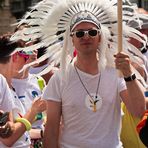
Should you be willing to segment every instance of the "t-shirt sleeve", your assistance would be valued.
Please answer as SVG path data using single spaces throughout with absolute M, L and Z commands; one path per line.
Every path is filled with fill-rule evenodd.
M 0 77 L 0 110 L 3 110 L 4 112 L 9 111 L 7 112 L 12 111 L 13 107 L 14 107 L 13 98 L 11 91 L 7 83 L 6 79 L 1 76 Z
M 118 89 L 119 93 L 122 91 L 127 89 L 125 81 L 123 78 L 118 78 Z
M 60 77 L 58 73 L 55 73 L 51 78 L 48 83 L 45 89 L 44 88 L 43 97 L 42 95 L 43 99 L 47 100 L 58 101 L 56 102 L 61 102 L 61 89 L 60 85 L 61 87 L 61 82 Z

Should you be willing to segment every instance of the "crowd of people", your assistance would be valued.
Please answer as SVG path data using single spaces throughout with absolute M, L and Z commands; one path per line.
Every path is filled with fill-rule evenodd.
M 14 32 L 1 35 L 0 38 L 0 139 L 0 148 L 6 148 L 10 147 L 15 148 L 144 148 L 148 147 L 148 82 L 148 12 L 142 8 L 138 8 L 127 2 L 123 5 L 129 9 L 131 15 L 123 14 L 123 48 L 121 52 L 117 48 L 118 41 L 117 40 L 118 35 L 117 28 L 117 0 L 77 0 L 65 0 L 59 1 L 47 0 L 43 0 L 36 5 L 18 24 Z

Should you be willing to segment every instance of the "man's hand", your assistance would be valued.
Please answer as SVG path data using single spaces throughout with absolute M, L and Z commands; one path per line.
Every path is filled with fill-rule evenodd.
M 130 59 L 128 55 L 122 52 L 117 53 L 115 56 L 114 54 L 115 60 L 115 64 L 116 68 L 120 70 L 123 74 L 124 77 L 129 77 L 132 73 L 132 68 Z

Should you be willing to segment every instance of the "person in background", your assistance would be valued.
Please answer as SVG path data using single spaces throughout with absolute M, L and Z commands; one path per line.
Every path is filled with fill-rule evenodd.
M 148 139 L 147 141 L 148 133 L 148 110 L 146 110 L 142 118 L 139 122 L 137 126 L 137 130 L 139 137 L 144 145 L 147 147 L 148 147 Z M 146 97 L 148 97 L 148 93 L 147 92 Z
M 36 97 L 40 97 L 42 94 L 43 89 L 46 85 L 46 84 L 43 78 L 34 74 L 30 74 L 29 72 L 29 68 L 25 69 L 26 70 L 21 71 L 25 64 L 31 63 L 37 59 L 37 51 L 35 50 L 27 53 L 23 51 L 16 52 L 13 56 L 14 57 L 13 64 L 14 69 L 14 73 L 12 81 L 12 84 L 15 89 L 16 93 L 17 94 L 19 99 L 22 103 L 24 107 L 26 112 L 30 108 L 32 103 Z M 30 133 L 31 140 L 32 144 L 31 143 L 32 147 L 42 147 L 42 141 L 41 132 L 43 132 L 44 128 L 45 113 L 43 116 L 43 113 L 39 113 L 37 116 L 36 120 L 32 126 L 32 128 L 29 133 Z M 20 44 L 24 46 L 25 47 L 26 45 L 21 40 L 17 42 L 20 46 Z M 46 108 L 46 104 L 44 103 L 45 108 Z
M 136 130 L 136 127 L 139 122 L 142 119 L 140 118 L 135 116 L 130 113 L 127 108 L 125 104 L 123 102 L 121 106 L 123 112 L 122 121 L 121 138 L 122 143 L 125 148 L 131 148 L 131 146 L 135 148 L 145 148 L 144 144 L 142 143 Z M 146 66 L 147 68 L 147 58 L 145 58 L 145 55 L 143 55 L 143 59 L 142 59 L 139 57 L 138 56 L 136 57 L 139 62 L 138 64 L 134 62 L 131 63 L 132 65 L 137 71 L 140 74 L 138 78 L 138 75 L 137 78 L 142 84 L 143 82 L 140 80 L 143 79 L 144 81 L 144 87 L 146 88 L 148 83 L 147 78 L 147 71 L 148 73 Z M 148 20 L 143 20 L 144 22 L 140 29 L 135 21 L 130 21 L 128 25 L 129 25 L 132 27 L 137 29 L 142 33 L 146 35 L 148 35 L 148 31 L 147 33 L 148 27 Z M 147 53 L 147 45 L 144 49 L 143 47 L 143 43 L 133 38 L 132 38 L 128 41 L 131 43 L 136 47 L 144 54 L 145 54 Z M 139 13 L 148 14 L 144 9 L 139 8 L 137 11 Z M 146 101 L 146 106 L 148 109 L 148 99 L 146 98 L 145 97 Z
M 148 20 L 144 20 L 144 24 L 142 26 L 139 30 L 140 30 L 140 32 L 144 34 L 148 37 Z M 148 40 L 146 46 L 146 47 L 141 50 L 141 51 L 147 58 L 148 61 Z M 148 15 L 148 11 L 147 11 L 144 9 L 142 8 L 140 8 L 136 11 L 141 14 L 145 14 Z
M 2 110 L 4 112 L 8 112 L 12 110 L 14 104 L 13 103 L 13 102 L 10 89 L 9 88 L 8 84 L 5 77 L 0 73 L 0 110 Z M 5 59 L 3 58 L 5 55 L 5 54 L 9 54 L 9 52 L 11 53 L 11 49 L 9 49 L 10 51 L 7 53 L 8 52 L 4 50 L 3 52 L 2 49 L 3 47 L 4 49 L 7 40 L 7 36 L 10 36 L 8 35 L 3 35 L 5 36 L 0 36 L 0 48 L 1 46 L 0 55 L 1 63 L 4 63 L 5 61 Z M 17 47 L 16 46 L 15 44 L 13 45 L 12 46 L 13 49 Z M 12 66 L 10 65 L 8 68 L 9 68 Z
M 44 101 L 39 98 L 36 98 L 32 104 L 32 105 L 26 112 L 24 107 L 20 100 L 19 99 L 12 85 L 12 79 L 14 72 L 13 62 L 14 58 L 14 54 L 12 54 L 18 46 L 17 43 L 11 43 L 10 40 L 11 34 L 7 34 L 0 37 L 0 56 L 1 54 L 0 63 L 0 73 L 6 78 L 9 88 L 8 86 L 8 91 L 10 88 L 11 93 L 10 97 L 12 97 L 11 100 L 13 101 L 13 105 L 14 105 L 10 112 L 10 114 L 13 116 L 10 116 L 10 121 L 13 128 L 12 135 L 6 138 L 0 138 L 0 147 L 3 148 L 8 147 L 12 147 L 16 148 L 17 147 L 29 148 L 30 146 L 30 139 L 29 132 L 28 132 L 31 128 L 31 124 L 33 123 L 35 118 L 37 114 L 45 110 L 44 103 Z M 8 98 L 5 98 L 8 104 L 9 102 Z
M 136 39 L 132 38 L 131 37 L 130 42 L 142 52 L 145 58 L 143 59 L 145 59 L 144 64 L 145 65 L 147 72 L 148 70 L 148 61 L 147 63 L 148 59 L 148 39 L 147 42 L 144 47 L 143 43 Z M 143 25 L 142 26 L 138 26 L 140 25 L 134 20 L 130 20 L 128 23 L 128 25 L 134 28 L 135 28 L 147 37 L 148 37 L 148 20 L 146 19 L 141 19 L 143 20 L 139 20 L 143 22 Z M 142 15 L 143 14 L 148 16 L 148 11 L 144 10 L 143 8 L 139 8 L 138 10 L 137 8 L 137 13 Z
M 2 138 L 6 138 L 10 136 L 11 136 L 13 130 L 13 126 L 9 121 L 11 120 L 11 116 L 12 116 L 11 112 L 14 106 L 13 97 L 13 96 L 7 82 L 6 78 L 0 73 L 0 137 Z M 4 43 L 5 41 L 3 36 L 1 36 L 0 39 L 0 48 L 3 48 L 4 47 Z M 3 58 L 5 54 L 4 52 L 6 51 L 1 52 L 1 49 L 0 51 L 0 58 L 2 63 L 5 62 L 5 59 Z M 15 48 L 15 44 L 11 47 Z M 0 66 L 1 68 L 1 63 Z M 11 53 L 11 50 L 10 51 Z
M 30 67 L 29 72 L 29 73 L 33 74 L 37 74 L 41 72 L 46 68 L 47 68 L 49 60 L 48 62 L 48 59 L 47 59 L 42 62 L 40 62 L 40 63 Z M 57 70 L 59 69 L 55 66 L 54 68 L 53 66 L 53 69 L 47 73 L 41 76 L 44 78 L 44 79 L 46 83 L 47 84 L 49 80 L 56 70 Z M 37 58 L 39 58 L 44 55 L 46 51 L 46 47 L 40 47 L 42 48 L 37 49 Z
M 127 148 L 131 148 L 131 146 L 135 148 L 145 148 L 145 147 L 141 141 L 138 134 L 136 130 L 136 127 L 139 122 L 141 118 L 142 117 L 136 117 L 136 116 L 131 114 L 128 110 L 125 104 L 122 101 L 121 106 L 121 108 L 123 112 L 122 119 L 121 137 L 121 140 L 123 144 L 123 147 Z M 145 77 L 147 77 L 147 71 L 142 67 L 140 66 L 142 65 L 137 65 L 136 63 L 132 62 L 133 67 L 138 71 L 140 75 L 135 75 L 137 76 L 137 80 L 142 83 L 142 85 L 146 86 L 147 86 L 145 81 L 143 85 L 143 83 Z M 148 108 L 148 100 L 146 97 L 145 100 Z M 142 61 L 141 61 L 142 63 L 144 62 Z M 143 79 L 142 81 L 140 80 Z
M 33 62 L 37 60 L 38 50 L 31 50 L 26 52 L 24 51 L 19 51 L 14 54 L 15 59 L 13 65 L 14 63 L 15 72 L 14 76 L 12 80 L 12 83 L 20 100 L 24 106 L 25 110 L 27 111 L 30 107 L 32 103 L 36 97 L 40 97 L 44 88 L 46 85 L 46 83 L 43 77 L 35 74 L 30 74 L 29 71 L 31 67 L 30 66 L 22 70 L 25 66 L 25 65 Z M 31 146 L 34 147 L 42 147 L 42 133 L 44 129 L 45 119 L 45 113 L 39 113 L 36 118 L 36 120 L 34 124 L 32 125 L 32 129 L 30 130 L 31 142 Z M 29 41 L 29 44 L 21 39 L 17 41 L 17 43 L 20 48 L 24 48 L 30 46 L 28 45 L 33 45 L 36 41 L 35 42 Z M 25 23 L 24 23 L 19 26 L 16 27 L 15 32 L 17 31 L 21 31 L 23 28 L 28 27 L 29 27 L 29 25 Z M 46 108 L 46 105 L 44 101 L 44 105 Z M 23 39 L 23 35 L 22 33 L 22 37 Z M 37 65 L 39 64 L 36 64 L 33 66 Z

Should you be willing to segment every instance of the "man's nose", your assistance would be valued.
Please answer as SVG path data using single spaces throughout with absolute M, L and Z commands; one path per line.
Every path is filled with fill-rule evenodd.
M 90 37 L 88 33 L 89 32 L 85 32 L 84 34 L 84 38 L 89 38 Z

